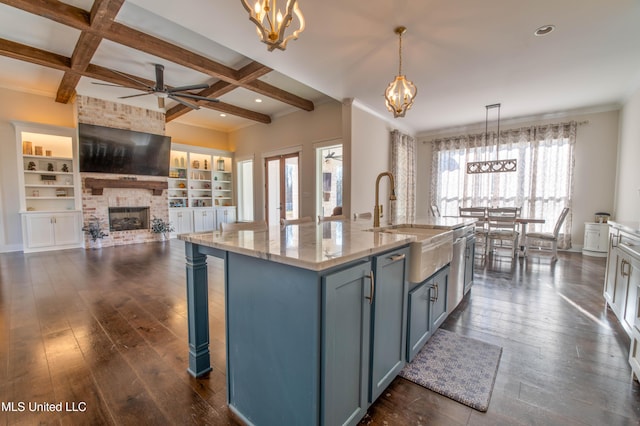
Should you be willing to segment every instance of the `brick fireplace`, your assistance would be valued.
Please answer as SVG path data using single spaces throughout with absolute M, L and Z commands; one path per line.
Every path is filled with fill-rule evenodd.
M 110 229 L 110 209 L 142 209 L 146 211 L 147 221 L 155 217 L 169 221 L 167 190 L 158 190 L 158 186 L 166 188 L 167 177 L 90 173 L 81 173 L 83 223 L 87 223 L 95 217 L 99 220 L 103 228 L 109 235 L 103 239 L 102 247 L 156 241 L 160 240 L 161 236 L 150 231 L 148 222 L 139 229 Z M 78 95 L 76 101 L 76 106 L 78 113 L 78 122 L 109 127 L 165 135 L 165 115 L 159 112 Z M 87 179 L 99 180 L 105 186 L 99 191 L 86 184 Z M 140 185 L 130 185 L 131 182 L 140 182 Z M 118 185 L 126 181 L 129 185 Z M 114 181 L 112 185 L 105 181 Z

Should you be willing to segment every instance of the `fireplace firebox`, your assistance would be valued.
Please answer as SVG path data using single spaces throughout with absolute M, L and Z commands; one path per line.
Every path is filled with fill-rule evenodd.
M 109 207 L 109 228 L 111 232 L 146 229 L 150 229 L 149 220 L 149 207 Z

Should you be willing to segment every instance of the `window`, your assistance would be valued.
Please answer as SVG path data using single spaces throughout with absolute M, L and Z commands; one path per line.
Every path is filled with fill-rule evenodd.
M 254 221 L 254 206 L 253 202 L 254 198 L 253 189 L 253 159 L 238 161 L 237 163 L 238 177 L 238 221 Z
M 548 218 L 541 228 L 541 232 L 552 232 L 555 222 L 564 207 L 571 207 L 571 192 L 573 176 L 575 134 L 576 123 L 572 122 L 504 131 L 500 135 L 500 143 L 485 144 L 485 134 L 467 135 L 433 141 L 431 203 L 438 206 L 442 215 L 458 216 L 458 207 L 485 206 L 491 207 L 506 206 L 521 207 L 523 216 Z M 517 172 L 466 174 L 466 162 L 517 158 Z M 559 247 L 567 249 L 570 245 L 570 232 L 571 222 L 568 216 L 561 232 Z M 495 140 L 490 134 L 487 140 Z
M 342 189 L 343 185 L 343 149 L 341 144 L 316 148 L 317 178 L 317 215 L 322 216 L 330 216 L 333 214 L 340 214 L 343 203 L 342 197 L 343 193 Z

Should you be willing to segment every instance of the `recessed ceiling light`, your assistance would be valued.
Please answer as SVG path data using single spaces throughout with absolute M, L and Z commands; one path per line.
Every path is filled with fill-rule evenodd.
M 550 33 L 555 29 L 555 25 L 545 25 L 536 29 L 534 33 L 535 36 L 544 36 Z
M 258 98 L 256 98 L 255 101 L 257 103 L 261 103 L 262 101 L 262 99 Z
M 220 117 L 226 117 L 226 114 L 222 113 L 221 112 Z

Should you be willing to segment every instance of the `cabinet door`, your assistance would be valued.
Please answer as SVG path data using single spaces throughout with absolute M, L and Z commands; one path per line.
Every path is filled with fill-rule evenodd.
M 407 293 L 406 272 L 406 263 L 410 249 L 406 248 L 375 257 L 375 291 L 372 316 L 371 357 L 371 380 L 369 392 L 369 402 L 373 402 L 391 382 L 403 367 L 405 363 Z
M 181 209 L 177 211 L 169 211 L 170 222 L 174 225 L 175 233 L 179 234 L 193 232 L 193 214 L 191 210 Z
M 432 333 L 432 329 L 430 315 L 431 302 L 430 301 L 430 280 L 426 280 L 409 293 L 408 302 L 408 318 L 407 357 L 407 361 L 411 361 L 430 337 Z
M 465 268 L 464 291 L 464 295 L 468 292 L 473 284 L 474 269 L 475 253 L 475 237 L 467 239 L 465 258 Z
M 615 245 L 617 244 L 618 236 L 616 232 L 611 232 L 609 235 L 609 253 L 607 259 L 604 287 L 604 291 L 603 291 L 605 299 L 612 308 L 615 289 L 615 285 L 617 274 L 617 265 L 618 267 L 617 252 Z
M 32 248 L 49 247 L 55 245 L 55 237 L 53 229 L 53 217 L 50 215 L 24 215 L 24 225 L 26 228 L 25 239 L 24 243 L 27 248 Z
M 636 260 L 635 258 L 630 257 L 626 260 L 628 261 L 627 272 L 627 292 L 624 310 L 624 321 L 628 329 L 631 330 L 635 327 L 637 327 L 638 322 L 640 306 L 637 305 L 639 296 L 637 292 L 640 284 L 640 260 Z
M 355 425 L 365 414 L 367 407 L 367 392 L 369 365 L 369 349 L 371 299 L 374 283 L 370 278 L 372 262 L 366 262 L 327 276 L 323 277 L 324 308 L 323 313 L 325 328 L 323 334 L 323 403 L 321 424 L 332 425 Z
M 71 213 L 66 214 L 57 214 L 53 216 L 53 225 L 55 244 L 58 245 L 68 245 L 79 244 L 81 240 L 81 230 L 79 226 L 79 218 L 77 214 Z
M 432 329 L 433 330 L 437 329 L 444 321 L 447 315 L 447 294 L 448 288 L 449 268 L 445 267 L 432 278 L 430 285 L 431 317 Z
M 583 249 L 588 250 L 597 251 L 599 248 L 600 235 L 600 231 L 599 227 L 589 226 L 591 225 L 585 225 L 585 229 L 584 242 Z
M 612 300 L 610 304 L 613 311 L 621 322 L 624 317 L 624 311 L 627 289 L 627 277 L 630 267 L 628 260 L 620 250 L 616 249 L 617 254 L 616 258 L 617 262 L 616 269 L 615 284 L 613 296 Z
M 209 231 L 214 229 L 214 221 L 215 211 L 206 209 L 208 210 L 194 210 L 193 217 L 194 215 L 193 226 L 195 232 Z

